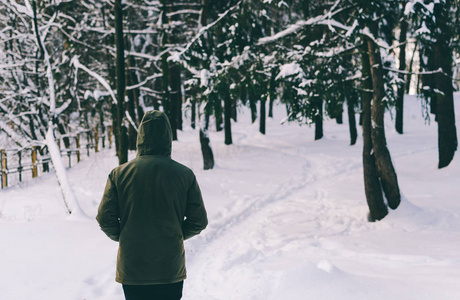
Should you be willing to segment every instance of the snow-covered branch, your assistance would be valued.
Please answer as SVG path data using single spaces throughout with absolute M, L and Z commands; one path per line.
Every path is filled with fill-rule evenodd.
M 236 5 L 230 8 L 223 13 L 219 15 L 219 16 L 216 20 L 204 27 L 200 28 L 199 32 L 195 35 L 192 39 L 177 55 L 181 56 L 186 52 L 187 52 L 190 47 L 205 33 L 211 28 L 215 26 L 217 24 L 225 17 L 230 13 L 237 9 L 241 4 L 244 0 L 240 0 Z
M 101 76 L 95 72 L 90 70 L 90 69 L 83 65 L 79 62 L 78 56 L 74 56 L 71 61 L 70 65 L 74 66 L 76 70 L 76 75 L 77 77 L 78 69 L 82 69 L 83 70 L 93 77 L 98 80 L 101 84 L 109 93 L 115 105 L 117 102 L 117 100 L 115 95 L 108 82 Z

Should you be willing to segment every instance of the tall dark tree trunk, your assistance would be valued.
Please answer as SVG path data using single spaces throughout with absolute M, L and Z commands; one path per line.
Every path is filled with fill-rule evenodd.
M 334 107 L 332 112 L 333 114 L 332 118 L 334 118 L 335 119 L 337 124 L 343 124 L 343 103 L 341 102 L 337 103 L 336 103 Z
M 223 91 L 224 97 L 224 119 L 225 139 L 225 144 L 228 145 L 232 144 L 232 132 L 231 127 L 232 107 L 232 102 L 228 86 L 228 84 L 226 84 L 226 86 Z
M 123 25 L 123 12 L 121 2 L 121 0 L 115 0 L 115 31 L 116 53 L 116 57 L 117 65 L 116 63 L 117 85 L 117 120 L 118 142 L 118 146 L 117 151 L 119 163 L 120 165 L 128 161 L 128 151 L 127 132 L 125 127 L 123 124 L 125 110 L 124 106 L 125 86 L 125 71 L 124 48 Z
M 406 71 L 406 45 L 407 37 L 408 23 L 406 20 L 402 20 L 400 27 L 400 36 L 399 41 L 401 44 L 400 48 L 399 63 L 399 70 L 402 71 L 398 76 L 400 81 L 398 84 L 396 106 L 396 113 L 395 128 L 398 133 L 403 134 L 403 111 L 404 103 L 405 81 L 405 76 L 402 72 Z
M 206 130 L 202 129 L 201 128 L 199 132 L 200 136 L 200 140 L 201 148 L 203 159 L 203 169 L 206 170 L 213 169 L 214 165 L 214 160 L 212 148 L 210 146 L 210 140 Z
M 221 95 L 214 95 L 215 99 L 212 101 L 214 104 L 214 111 L 216 130 L 218 132 L 222 131 L 224 129 L 223 118 L 223 113 L 222 100 L 218 97 Z
M 372 67 L 371 70 L 373 89 L 373 101 L 371 110 L 372 124 L 372 134 L 371 134 L 376 165 L 379 176 L 386 199 L 390 208 L 395 209 L 399 206 L 401 199 L 397 177 L 386 142 L 384 126 L 384 120 L 385 104 L 382 102 L 385 95 L 384 84 L 384 79 L 382 62 L 379 49 L 373 40 L 367 39 L 367 42 L 369 50 L 369 62 Z
M 231 118 L 235 121 L 233 122 L 237 122 L 237 99 L 232 99 L 231 102 Z
M 177 140 L 177 131 L 181 125 L 181 119 L 182 121 L 181 114 L 182 101 L 181 82 L 181 68 L 178 64 L 173 64 L 170 69 L 170 90 L 171 88 L 170 97 L 170 121 L 173 134 L 173 140 Z
M 127 89 L 126 92 L 128 98 L 128 102 L 126 104 L 128 112 L 133 122 L 137 123 L 136 110 L 136 104 L 135 104 L 137 96 L 135 89 Z M 137 132 L 132 124 L 130 122 L 128 129 L 128 150 L 136 150 L 137 142 Z M 131 59 L 129 59 L 127 82 L 128 86 L 136 84 L 133 80 L 132 72 Z
M 209 113 L 207 109 L 205 108 L 204 116 L 201 116 L 205 118 L 204 122 L 204 126 L 201 127 L 199 133 L 200 142 L 203 160 L 203 169 L 206 170 L 213 169 L 214 165 L 214 158 L 212 149 L 210 145 L 210 141 L 208 133 L 209 123 Z
M 350 98 L 347 98 L 347 108 L 348 118 L 350 137 L 350 145 L 354 145 L 356 143 L 357 139 L 357 129 L 355 113 L 355 100 Z
M 273 118 L 273 107 L 276 96 L 276 80 L 275 82 L 276 74 L 276 70 L 273 68 L 271 72 L 270 82 L 269 87 L 269 92 L 268 90 L 269 96 L 269 106 L 268 117 Z
M 361 114 L 362 118 L 363 144 L 363 169 L 365 193 L 367 202 L 369 209 L 369 221 L 375 221 L 383 219 L 388 214 L 388 210 L 385 204 L 376 167 L 371 134 L 372 130 L 371 108 L 372 96 L 372 83 L 370 65 L 367 45 L 364 42 L 362 56 L 362 79 L 363 77 L 362 112 Z
M 252 86 L 248 86 L 248 97 L 251 114 L 251 122 L 254 123 L 257 119 L 257 108 L 256 103 L 258 99 L 256 99 L 256 94 L 255 94 Z
M 201 149 L 203 160 L 203 166 L 204 170 L 208 170 L 214 168 L 214 158 L 212 149 L 210 145 L 210 141 L 208 133 L 210 114 L 210 110 L 206 105 L 204 112 L 201 116 L 201 118 L 205 118 L 203 127 L 203 122 L 200 122 L 199 138 L 200 140 Z M 203 7 L 202 7 L 201 24 L 204 28 L 207 24 L 209 5 L 209 0 L 202 0 Z M 213 42 L 208 36 L 208 38 L 207 43 Z M 210 103 L 206 104 L 210 106 Z
M 133 96 L 135 112 L 134 114 L 136 118 L 136 119 L 132 118 L 136 124 L 140 124 L 140 122 L 142 119 L 144 114 L 144 110 L 142 106 L 140 104 L 141 92 L 139 87 L 132 89 L 133 93 L 132 97 Z M 139 79 L 137 71 L 137 64 L 135 59 L 134 56 L 130 56 L 129 61 L 129 65 L 131 69 L 129 72 L 130 81 L 133 85 L 137 85 L 139 83 Z
M 263 95 L 263 97 L 260 101 L 260 113 L 259 126 L 259 132 L 265 135 L 266 131 L 266 100 Z
M 109 49 L 106 49 L 104 58 L 106 63 L 107 73 L 108 73 L 109 81 L 111 87 L 116 86 L 116 68 L 114 67 L 112 57 Z M 110 106 L 110 110 L 112 118 L 111 117 L 112 123 L 112 131 L 114 136 L 115 146 L 116 151 L 118 156 L 119 143 L 118 132 L 117 104 L 111 103 Z M 109 30 L 109 25 L 107 19 L 105 11 L 102 5 L 101 12 L 105 30 Z M 108 35 L 104 38 L 104 42 L 109 45 L 113 44 L 114 40 L 113 36 Z M 113 145 L 109 145 L 109 149 L 110 147 Z
M 251 97 L 251 99 L 249 99 L 250 108 L 251 112 L 251 122 L 254 123 L 257 119 L 257 108 L 255 100 L 254 101 Z
M 453 94 L 453 85 L 452 80 L 453 76 L 452 69 L 452 50 L 449 44 L 452 37 L 452 28 L 448 23 L 453 21 L 448 18 L 450 10 L 453 4 L 451 0 L 446 0 L 445 3 L 441 3 L 435 4 L 434 12 L 439 29 L 436 33 L 436 41 L 433 46 L 433 56 L 434 70 L 442 69 L 444 73 L 436 73 L 434 76 L 435 89 L 441 91 L 436 93 L 432 100 L 436 102 L 436 118 L 438 125 L 438 143 L 439 159 L 438 168 L 442 168 L 448 166 L 453 158 L 458 145 L 458 141 L 455 122 L 455 118 Z
M 323 136 L 323 104 L 321 100 L 319 99 L 315 100 L 318 102 L 317 105 L 318 112 L 316 116 L 315 117 L 315 140 L 318 140 L 322 138 Z
M 196 112 L 197 102 L 194 97 L 191 101 L 191 126 L 194 130 L 196 127 Z

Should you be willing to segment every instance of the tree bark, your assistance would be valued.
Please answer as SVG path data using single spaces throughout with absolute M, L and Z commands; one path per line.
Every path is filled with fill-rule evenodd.
M 317 106 L 318 112 L 316 116 L 315 117 L 315 140 L 318 140 L 322 138 L 323 136 L 323 104 L 321 100 L 319 99 L 315 100 L 318 101 Z
M 275 82 L 276 74 L 276 70 L 273 68 L 271 72 L 270 82 L 269 87 L 269 106 L 268 117 L 273 118 L 273 107 L 274 101 L 276 97 L 276 80 Z
M 173 134 L 173 140 L 177 140 L 177 131 L 181 125 L 181 112 L 182 102 L 181 79 L 181 67 L 175 63 L 170 70 L 170 85 L 171 89 L 170 96 L 170 107 L 171 109 L 170 114 L 170 118 L 171 126 Z
M 216 130 L 218 132 L 222 131 L 224 127 L 223 120 L 223 116 L 222 118 L 223 113 L 222 102 L 220 98 L 220 95 L 215 95 L 213 103 L 214 103 L 214 111 Z
M 367 43 L 363 45 L 362 60 L 363 91 L 362 98 L 362 113 L 361 113 L 363 136 L 363 169 L 365 193 L 367 202 L 369 209 L 369 221 L 373 222 L 384 218 L 388 214 L 388 210 L 385 204 L 376 167 L 371 134 L 372 130 L 371 108 L 372 96 L 372 82 Z
M 117 63 L 116 67 L 117 79 L 117 120 L 118 142 L 118 146 L 117 151 L 119 163 L 120 165 L 128 161 L 128 155 L 127 134 L 125 126 L 123 125 L 124 113 L 125 83 L 125 71 L 124 48 L 123 25 L 123 13 L 121 4 L 121 0 L 115 0 L 115 21 L 116 59 Z
M 228 145 L 232 144 L 232 134 L 231 127 L 232 107 L 232 101 L 230 95 L 229 89 L 228 88 L 228 84 L 226 84 L 226 86 L 223 91 L 224 95 L 224 119 L 225 139 L 225 144 Z
M 208 136 L 207 131 L 200 129 L 200 140 L 201 148 L 203 159 L 203 169 L 206 170 L 213 169 L 214 165 L 214 160 L 212 148 L 210 146 L 210 140 Z
M 195 129 L 196 127 L 196 108 L 197 104 L 195 99 L 194 97 L 191 101 L 191 128 Z
M 438 168 L 443 168 L 449 165 L 453 158 L 458 145 L 458 141 L 455 122 L 454 101 L 453 96 L 452 50 L 449 45 L 452 31 L 448 22 L 453 22 L 447 18 L 453 2 L 448 0 L 444 3 L 435 4 L 434 12 L 439 29 L 436 33 L 436 41 L 433 47 L 433 56 L 434 70 L 442 69 L 444 73 L 436 73 L 433 78 L 436 90 L 441 91 L 436 93 L 432 100 L 436 102 L 436 118 L 438 125 L 438 147 L 439 157 Z
M 372 67 L 371 70 L 373 89 L 373 102 L 371 110 L 372 126 L 371 134 L 376 165 L 378 173 L 386 199 L 390 208 L 395 209 L 399 206 L 401 199 L 397 177 L 386 142 L 384 126 L 384 119 L 385 105 L 383 101 L 385 95 L 384 84 L 383 68 L 379 49 L 373 40 L 367 39 L 367 42 L 369 50 L 369 62 Z
M 401 72 L 398 76 L 400 81 L 398 84 L 397 92 L 396 109 L 396 113 L 395 128 L 398 133 L 401 134 L 403 133 L 403 111 L 404 103 L 405 81 L 405 74 Z M 399 41 L 401 44 L 400 48 L 399 63 L 399 71 L 406 71 L 406 45 L 407 37 L 408 23 L 406 20 L 402 20 L 400 27 L 400 36 Z
M 354 107 L 355 102 L 354 99 L 348 98 L 347 99 L 347 108 L 348 118 L 350 137 L 350 145 L 355 145 L 355 144 L 357 140 L 357 129 L 355 113 L 355 105 Z
M 249 105 L 251 113 L 251 122 L 254 123 L 257 119 L 257 110 L 256 101 L 257 103 L 256 95 L 253 88 L 252 83 L 251 84 L 248 88 L 247 94 L 248 96 Z
M 259 132 L 265 135 L 266 131 L 266 101 L 264 97 L 265 96 L 261 96 L 264 98 L 260 100 L 260 113 L 259 126 Z
M 128 99 L 127 106 L 127 110 L 133 121 L 138 125 L 136 114 L 136 104 L 135 104 L 137 96 L 135 88 L 127 91 L 126 92 Z M 137 132 L 130 122 L 128 129 L 128 150 L 136 150 L 137 144 Z M 136 84 L 133 79 L 132 73 L 133 71 L 128 68 L 128 74 L 127 78 L 128 86 Z M 130 65 L 128 66 L 131 67 L 131 58 L 129 61 Z

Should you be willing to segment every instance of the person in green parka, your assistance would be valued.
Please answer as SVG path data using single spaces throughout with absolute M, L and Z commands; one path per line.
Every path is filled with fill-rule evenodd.
M 198 234 L 207 227 L 207 215 L 198 183 L 194 174 L 190 169 L 171 159 L 172 141 L 172 133 L 168 117 L 161 111 L 149 111 L 144 115 L 139 128 L 137 142 L 138 153 L 136 158 L 113 169 L 109 175 L 96 218 L 103 232 L 111 239 L 119 242 L 116 273 L 116 281 L 122 284 L 126 300 L 149 299 L 180 299 L 182 295 L 183 281 L 186 277 L 184 241 Z

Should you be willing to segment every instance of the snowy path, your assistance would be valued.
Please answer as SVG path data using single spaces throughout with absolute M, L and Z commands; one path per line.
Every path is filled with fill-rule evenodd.
M 364 196 L 361 160 L 362 143 L 349 147 L 347 127 L 330 121 L 325 124 L 325 139 L 313 142 L 313 129 L 292 124 L 279 125 L 277 120 L 268 120 L 266 137 L 258 133 L 256 124 L 249 125 L 249 115 L 241 115 L 238 123 L 233 124 L 234 145 L 224 146 L 222 133 L 210 132 L 217 165 L 213 171 L 203 171 L 197 133 L 189 128 L 179 134 L 179 141 L 173 144 L 173 158 L 189 166 L 196 172 L 209 214 L 210 225 L 201 235 L 186 242 L 188 277 L 184 290 L 184 300 L 301 300 L 316 299 L 327 300 L 386 299 L 419 300 L 460 300 L 460 291 L 457 286 L 460 275 L 460 204 L 459 197 L 460 159 L 456 158 L 449 168 L 437 171 L 436 127 L 424 125 L 418 105 L 415 100 L 406 107 L 406 134 L 401 137 L 388 128 L 388 141 L 402 191 L 407 199 L 382 222 L 370 223 L 366 221 L 367 209 Z M 0 250 L 0 298 L 24 300 L 28 299 L 123 300 L 121 286 L 114 282 L 117 245 L 103 235 L 94 220 L 72 221 L 66 219 L 58 186 L 51 174 L 0 193 L 0 240 L 8 242 Z M 108 172 L 117 164 L 111 150 L 85 159 L 69 171 L 69 177 L 82 207 L 92 219 L 95 215 Z M 281 107 L 274 114 L 281 120 L 283 111 Z

